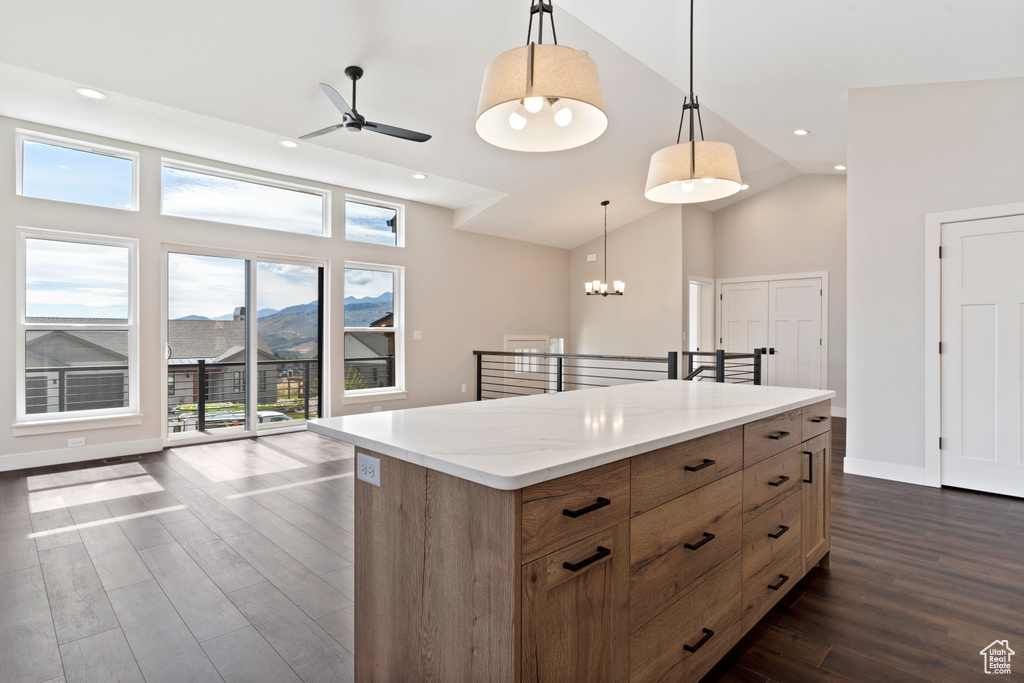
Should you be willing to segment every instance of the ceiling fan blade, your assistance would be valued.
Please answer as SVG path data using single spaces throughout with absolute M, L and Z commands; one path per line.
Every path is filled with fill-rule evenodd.
M 300 136 L 299 139 L 308 139 L 320 136 L 341 128 L 345 126 L 345 123 L 340 123 L 322 129 L 311 133 Z
M 331 86 L 324 83 L 320 83 L 320 87 L 337 109 L 345 115 L 352 118 L 357 118 L 353 110 L 336 90 Z
M 426 134 L 388 125 L 371 122 L 365 122 L 363 127 L 372 131 L 399 138 L 417 142 L 424 142 L 431 139 L 431 135 Z

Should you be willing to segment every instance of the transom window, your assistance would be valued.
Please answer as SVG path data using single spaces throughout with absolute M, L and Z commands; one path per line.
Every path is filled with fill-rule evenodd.
M 289 232 L 307 235 L 329 236 L 330 191 L 319 189 L 179 162 L 164 160 L 162 170 L 162 213 L 166 215 Z
M 138 206 L 138 155 L 134 152 L 66 138 L 19 130 L 17 134 L 17 193 L 23 196 L 127 210 L 137 210 Z
M 391 204 L 358 198 L 350 197 L 345 202 L 345 236 L 346 240 L 393 246 L 404 246 L 404 206 L 397 204 Z

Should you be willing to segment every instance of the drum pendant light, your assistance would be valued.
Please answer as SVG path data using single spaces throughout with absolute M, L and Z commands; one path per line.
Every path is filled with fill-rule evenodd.
M 596 64 L 585 52 L 557 44 L 551 1 L 531 0 L 530 18 L 527 45 L 498 55 L 486 68 L 475 127 L 479 136 L 488 143 L 509 150 L 536 152 L 558 151 L 581 146 L 598 138 L 605 131 L 608 122 Z M 553 44 L 543 44 L 543 28 L 545 14 L 550 22 Z M 534 16 L 538 18 L 538 42 L 531 42 Z
M 704 202 L 727 197 L 741 190 L 742 184 L 735 151 L 732 145 L 726 142 L 704 141 L 698 101 L 693 91 L 693 0 L 690 1 L 690 93 L 684 102 L 676 144 L 655 152 L 651 159 L 645 193 L 647 199 L 658 202 L 679 204 Z M 687 111 L 690 111 L 689 126 L 689 142 L 681 143 L 681 135 Z M 700 126 L 700 140 L 695 140 L 695 115 Z

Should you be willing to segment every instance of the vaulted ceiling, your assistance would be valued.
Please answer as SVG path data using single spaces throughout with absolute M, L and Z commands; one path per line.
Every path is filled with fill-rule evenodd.
M 127 3 L 120 0 L 8 3 L 0 29 L 0 114 L 250 167 L 453 208 L 454 228 L 570 248 L 600 234 L 601 199 L 610 199 L 609 228 L 614 229 L 662 207 L 642 197 L 649 155 L 674 140 L 688 74 L 688 4 L 679 0 L 554 0 L 559 43 L 586 50 L 598 64 L 611 125 L 600 139 L 582 148 L 549 154 L 515 153 L 491 147 L 476 137 L 473 126 L 483 70 L 493 56 L 525 43 L 529 0 L 454 0 L 444 3 L 385 0 L 358 3 L 321 0 L 179 0 L 169 3 Z M 832 166 L 845 162 L 847 90 L 853 88 L 1024 76 L 1024 4 L 1014 0 L 864 0 L 841 2 L 814 0 L 696 0 L 695 79 L 707 137 L 734 143 L 748 191 L 703 206 L 715 210 L 802 173 L 837 173 Z M 316 84 L 323 80 L 350 96 L 344 68 L 352 63 L 366 70 L 359 86 L 359 109 L 367 118 L 434 134 L 431 142 L 417 144 L 373 134 L 338 131 L 287 149 L 276 144 L 341 120 Z M 950 135 L 970 133 L 970 102 L 950 102 Z M 72 92 L 76 86 L 92 86 L 109 94 L 105 101 L 87 101 Z M 794 137 L 794 128 L 810 129 L 811 135 Z

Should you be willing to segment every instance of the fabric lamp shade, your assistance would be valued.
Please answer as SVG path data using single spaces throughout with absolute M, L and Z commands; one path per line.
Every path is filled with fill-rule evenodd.
M 663 203 L 695 203 L 724 198 L 740 191 L 742 184 L 736 154 L 733 146 L 727 143 L 714 141 L 696 141 L 695 158 L 691 159 L 691 143 L 687 142 L 669 146 L 655 152 L 651 159 L 645 193 L 647 199 Z M 693 171 L 691 174 L 691 160 L 693 164 Z
M 488 143 L 509 150 L 536 152 L 556 151 L 574 148 L 595 140 L 606 130 L 608 122 L 596 64 L 586 53 L 569 47 L 552 44 L 532 44 L 505 52 L 490 62 L 485 73 L 475 127 L 479 136 Z M 523 101 L 528 98 L 543 98 L 544 104 L 537 112 L 527 112 Z M 526 123 L 518 119 L 518 128 L 510 124 L 510 116 L 522 116 Z

